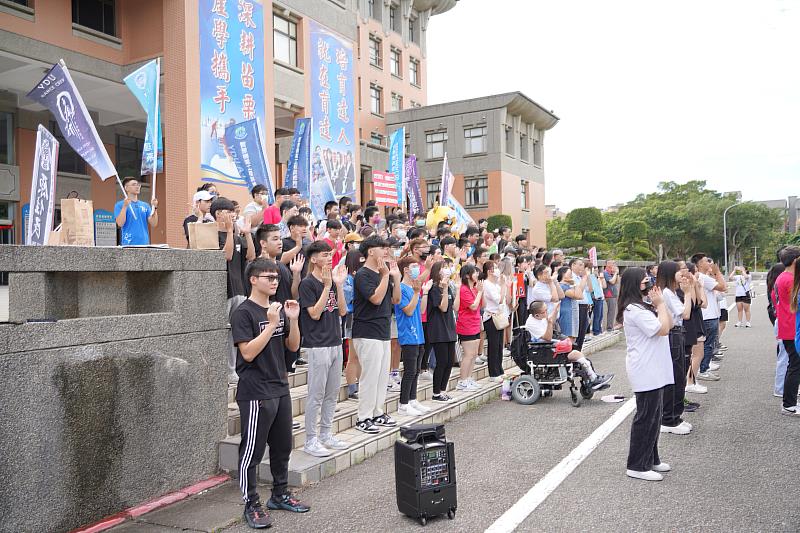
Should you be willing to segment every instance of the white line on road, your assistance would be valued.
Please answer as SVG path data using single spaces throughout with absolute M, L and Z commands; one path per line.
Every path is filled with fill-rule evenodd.
M 552 469 L 517 502 L 494 522 L 486 531 L 486 533 L 506 533 L 511 532 L 529 516 L 614 430 L 634 411 L 636 406 L 635 398 L 631 398 L 626 402 L 609 418 L 557 465 Z

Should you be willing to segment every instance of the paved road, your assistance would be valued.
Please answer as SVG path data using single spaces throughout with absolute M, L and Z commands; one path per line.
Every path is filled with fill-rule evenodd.
M 775 356 L 772 347 L 772 335 L 760 298 L 754 305 L 753 329 L 728 328 L 722 341 L 730 347 L 720 373 L 724 380 L 709 385 L 709 394 L 697 397 L 703 407 L 686 418 L 696 426 L 689 436 L 665 435 L 661 442 L 661 455 L 675 468 L 662 483 L 651 483 L 628 479 L 624 473 L 631 416 L 626 419 L 519 527 L 517 531 L 800 531 L 800 511 L 794 491 L 799 471 L 793 458 L 800 449 L 800 421 L 779 414 L 780 400 L 771 396 Z M 428 528 L 438 532 L 468 532 L 485 530 L 623 404 L 607 404 L 594 399 L 577 409 L 571 406 L 567 392 L 556 392 L 555 396 L 528 407 L 498 400 L 447 424 L 447 436 L 456 443 L 459 510 L 455 520 L 439 519 L 429 521 Z M 314 508 L 308 515 L 274 513 L 274 527 L 280 530 L 323 532 L 360 531 L 417 531 L 418 523 L 398 513 L 395 501 L 393 455 L 391 449 L 299 493 Z M 598 370 L 618 373 L 613 387 L 607 392 L 631 396 L 624 370 L 624 347 L 620 345 L 593 357 Z M 210 511 L 208 502 L 237 502 L 236 487 L 227 486 L 212 492 L 197 512 Z M 250 531 L 241 522 L 224 530 L 231 532 Z M 142 518 L 159 524 L 158 513 Z M 180 509 L 166 510 L 165 515 L 180 513 Z

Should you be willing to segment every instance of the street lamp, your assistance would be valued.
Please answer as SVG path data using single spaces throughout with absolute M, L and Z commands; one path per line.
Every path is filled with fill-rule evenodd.
M 723 226 L 724 248 L 724 258 L 725 274 L 728 275 L 728 261 L 727 238 L 727 229 L 726 216 L 728 211 L 734 207 L 742 204 L 738 202 L 726 208 L 723 213 Z

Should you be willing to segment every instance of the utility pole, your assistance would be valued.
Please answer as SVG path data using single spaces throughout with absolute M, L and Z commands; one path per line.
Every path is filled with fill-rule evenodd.
M 757 252 L 758 246 L 754 246 L 754 272 L 757 271 L 758 264 L 757 259 Z

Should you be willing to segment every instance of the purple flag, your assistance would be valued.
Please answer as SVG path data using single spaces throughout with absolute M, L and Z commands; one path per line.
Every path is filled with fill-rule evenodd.
M 410 220 L 417 213 L 422 212 L 422 199 L 418 174 L 417 159 L 415 155 L 411 155 L 405 159 L 405 189 L 408 194 L 408 215 Z

